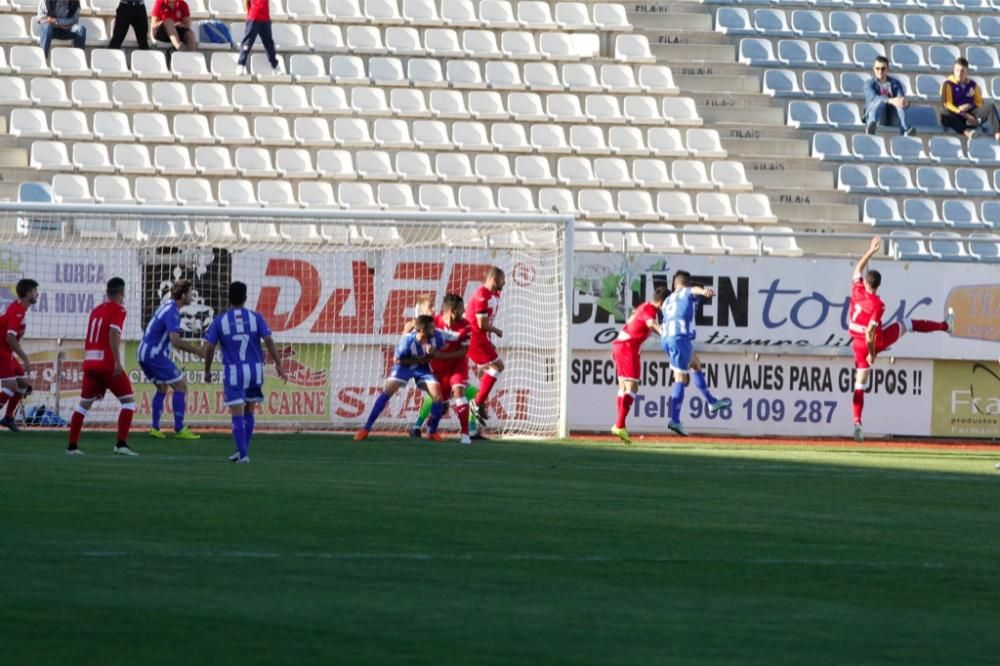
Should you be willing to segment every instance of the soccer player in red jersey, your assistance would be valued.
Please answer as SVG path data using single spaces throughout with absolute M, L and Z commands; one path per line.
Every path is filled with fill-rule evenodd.
M 861 257 L 854 268 L 852 289 L 849 305 L 849 318 L 848 329 L 851 336 L 856 372 L 853 399 L 854 437 L 857 442 L 863 441 L 862 418 L 865 388 L 868 382 L 871 367 L 877 355 L 886 350 L 908 331 L 923 333 L 938 331 L 951 332 L 954 313 L 949 307 L 946 321 L 917 320 L 906 318 L 895 322 L 883 328 L 882 321 L 886 306 L 877 293 L 882 281 L 879 271 L 866 269 L 870 259 L 881 250 L 881 239 L 877 236 L 872 239 L 869 250 Z
M 458 294 L 447 294 L 443 300 L 441 313 L 435 317 L 435 327 L 444 334 L 446 344 L 434 357 L 431 362 L 431 368 L 439 382 L 442 396 L 445 400 L 450 393 L 461 431 L 461 444 L 467 445 L 472 443 L 469 432 L 469 403 L 465 394 L 468 378 L 468 363 L 467 352 L 469 341 L 470 324 L 462 315 L 464 304 L 463 300 Z M 428 425 L 429 438 L 439 442 L 442 438 L 437 431 L 446 403 L 443 401 L 432 407 Z
M 106 391 L 111 391 L 121 404 L 117 425 L 117 442 L 113 452 L 118 455 L 133 456 L 138 455 L 128 447 L 127 440 L 136 405 L 131 384 L 122 362 L 121 342 L 126 313 L 123 303 L 125 296 L 125 283 L 123 279 L 115 277 L 107 282 L 107 300 L 92 311 L 87 322 L 83 368 L 84 372 L 80 401 L 71 417 L 67 455 L 83 455 L 78 444 L 84 420 L 93 402 L 102 398 Z
M 20 342 L 26 330 L 25 318 L 28 309 L 38 301 L 38 283 L 31 279 L 20 279 L 15 287 L 16 300 L 11 303 L 0 318 L 0 407 L 6 406 L 6 412 L 0 424 L 15 432 L 19 431 L 14 419 L 15 410 L 20 402 L 31 390 L 29 380 L 32 370 L 29 356 L 21 346 Z M 23 365 L 17 361 L 17 356 L 23 361 Z
M 489 271 L 484 282 L 473 294 L 466 306 L 465 318 L 470 324 L 468 359 L 480 369 L 484 368 L 476 398 L 470 406 L 472 415 L 482 424 L 488 419 L 486 404 L 491 391 L 498 380 L 498 376 L 504 369 L 504 364 L 491 340 L 491 334 L 502 338 L 503 332 L 494 323 L 500 300 L 500 296 L 505 284 L 505 274 L 503 270 L 494 266 Z
M 632 406 L 638 389 L 641 372 L 640 349 L 652 330 L 662 336 L 663 332 L 659 322 L 661 308 L 670 292 L 666 286 L 660 286 L 655 289 L 652 301 L 646 302 L 636 308 L 612 344 L 612 354 L 619 385 L 617 397 L 617 419 L 611 430 L 612 434 L 616 435 L 626 443 L 630 443 L 631 439 L 626 426 L 626 418 Z

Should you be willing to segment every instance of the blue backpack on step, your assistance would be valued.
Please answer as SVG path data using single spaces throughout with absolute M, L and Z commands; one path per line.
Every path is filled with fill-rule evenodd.
M 232 48 L 235 46 L 230 32 L 227 25 L 220 21 L 202 21 L 199 27 L 199 41 L 204 43 L 227 44 Z

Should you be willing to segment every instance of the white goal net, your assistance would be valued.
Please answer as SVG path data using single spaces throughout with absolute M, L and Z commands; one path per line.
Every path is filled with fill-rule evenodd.
M 23 402 L 28 423 L 44 423 L 37 407 L 66 418 L 79 397 L 84 331 L 89 310 L 101 302 L 107 280 L 117 275 L 127 282 L 124 359 L 138 397 L 137 427 L 148 417 L 154 389 L 139 369 L 135 353 L 145 325 L 177 279 L 192 280 L 196 298 L 181 310 L 184 337 L 199 339 L 215 316 L 226 309 L 228 284 L 236 279 L 249 285 L 248 306 L 262 312 L 272 329 L 289 381 L 283 385 L 269 365 L 259 423 L 283 428 L 352 430 L 362 425 L 392 363 L 393 350 L 419 296 L 432 293 L 438 308 L 447 292 L 469 297 L 493 265 L 505 270 L 507 277 L 496 322 L 505 334 L 496 343 L 506 367 L 490 399 L 490 433 L 513 436 L 553 436 L 564 434 L 568 341 L 567 277 L 572 259 L 572 219 L 564 217 L 441 214 L 188 209 L 0 204 L 0 312 L 12 301 L 17 280 L 30 277 L 40 283 L 40 301 L 29 311 L 24 345 L 35 365 L 32 395 Z M 200 358 L 172 349 L 174 362 L 187 374 L 187 420 L 193 424 L 229 423 L 220 385 L 204 385 Z M 375 427 L 402 432 L 413 422 L 423 398 L 412 385 L 395 396 Z M 117 402 L 110 395 L 92 410 L 94 420 L 117 413 Z M 441 421 L 445 433 L 458 427 L 453 415 Z

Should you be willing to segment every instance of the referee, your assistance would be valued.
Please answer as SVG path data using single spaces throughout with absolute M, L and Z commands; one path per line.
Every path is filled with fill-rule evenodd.
M 139 49 L 145 50 L 149 48 L 149 23 L 144 0 L 121 0 L 117 8 L 113 29 L 113 33 L 108 45 L 109 49 L 120 49 L 130 27 L 134 30 Z

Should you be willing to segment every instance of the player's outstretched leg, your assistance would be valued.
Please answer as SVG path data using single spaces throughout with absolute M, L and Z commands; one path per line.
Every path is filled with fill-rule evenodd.
M 669 408 L 670 414 L 670 419 L 668 423 L 668 429 L 679 435 L 686 436 L 686 431 L 681 423 L 680 417 L 685 391 L 685 384 L 683 380 L 679 381 L 675 375 L 675 380 L 673 384 Z
M 367 438 L 375 422 L 385 408 L 391 398 L 402 384 L 392 380 L 388 380 L 385 385 L 384 389 L 376 399 L 371 411 L 364 426 L 354 436 L 354 441 L 361 441 Z
M 853 435 L 856 442 L 863 442 L 863 438 L 862 416 L 864 405 L 864 395 L 867 382 L 867 377 L 862 375 L 861 371 L 856 378 L 852 400 L 852 408 L 854 424 Z
M 148 434 L 152 437 L 158 439 L 163 439 L 167 436 L 161 431 L 160 426 L 161 418 L 164 411 L 167 392 L 167 387 L 164 385 L 156 385 L 157 390 L 152 399 L 151 404 L 151 428 Z
M 504 369 L 502 361 L 498 359 L 488 367 L 481 377 L 480 384 L 475 400 L 470 406 L 472 415 L 483 425 L 488 419 L 488 414 L 486 406 L 488 400 L 491 392 L 498 381 L 499 375 Z

